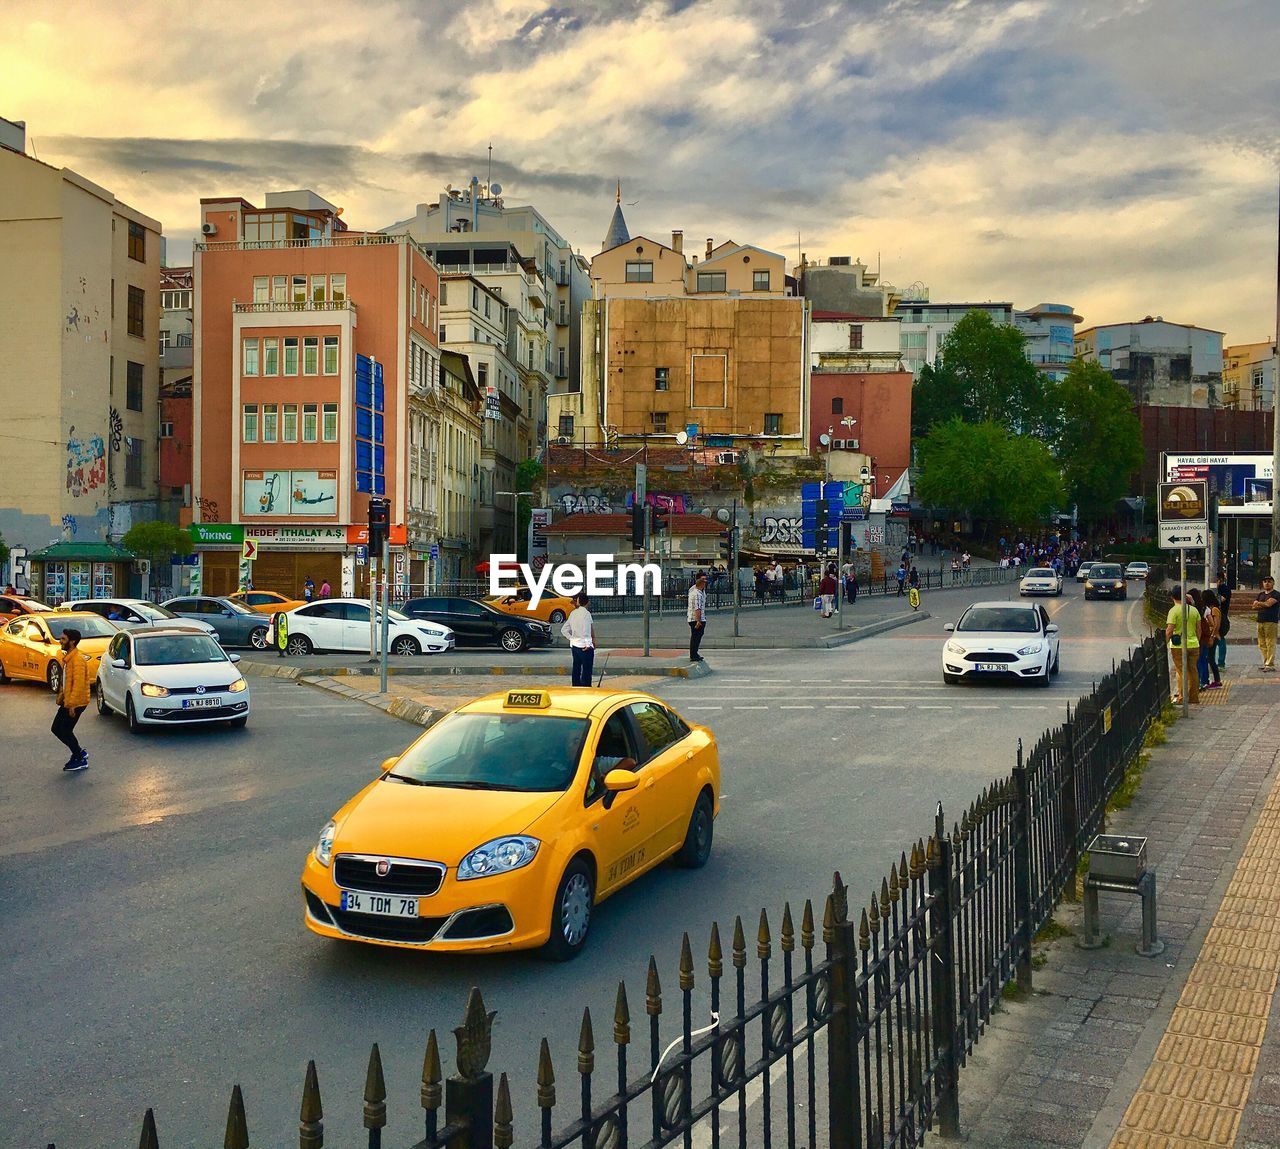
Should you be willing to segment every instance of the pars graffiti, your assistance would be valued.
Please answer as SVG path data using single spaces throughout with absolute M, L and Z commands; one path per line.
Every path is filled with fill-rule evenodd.
M 612 513 L 612 507 L 608 499 L 601 496 L 566 493 L 558 499 L 562 514 L 566 515 L 590 513 L 600 513 L 605 514 Z
M 104 485 L 107 480 L 107 467 L 105 443 L 102 436 L 96 435 L 80 439 L 75 434 L 75 427 L 71 426 L 66 444 L 67 456 L 66 489 L 74 497 L 80 497 Z

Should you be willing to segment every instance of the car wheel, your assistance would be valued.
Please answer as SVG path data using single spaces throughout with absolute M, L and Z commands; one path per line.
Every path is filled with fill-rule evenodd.
M 132 695 L 126 694 L 126 717 L 130 733 L 137 735 L 142 733 L 142 727 L 137 717 Z
M 230 720 L 229 720 L 227 724 L 231 729 L 242 729 L 246 726 L 247 720 L 247 716 L 241 716 Z
M 1042 673 L 1035 678 L 1036 684 L 1043 688 L 1048 688 L 1051 684 L 1051 672 L 1049 664 L 1047 663 Z
M 97 713 L 104 718 L 110 715 L 111 711 L 105 700 L 104 692 L 101 684 L 99 682 L 96 693 L 96 705 Z
M 419 655 L 421 650 L 416 640 L 407 636 L 402 636 L 392 643 L 390 649 L 391 654 L 404 657 L 410 657 Z
M 288 638 L 286 646 L 286 654 L 291 655 L 308 655 L 312 653 L 313 649 L 313 644 L 306 636 L 300 635 L 293 635 Z
M 712 800 L 705 790 L 698 798 L 692 813 L 683 846 L 676 856 L 677 863 L 684 868 L 695 869 L 703 867 L 709 859 L 712 850 L 714 821 Z
M 572 861 L 562 877 L 553 902 L 550 936 L 544 950 L 545 955 L 552 961 L 567 961 L 577 956 L 585 946 L 589 930 L 594 897 L 594 878 L 589 863 L 580 856 Z
M 268 647 L 268 629 L 265 625 L 253 629 L 249 635 L 249 642 L 251 647 L 256 650 L 266 650 Z
M 499 640 L 500 645 L 504 651 L 515 653 L 525 649 L 526 641 L 522 632 L 515 628 L 507 628 L 500 633 Z
M 550 613 L 549 622 L 553 624 L 559 624 L 564 622 L 567 616 L 564 611 L 557 608 Z
M 1052 674 L 1057 675 L 1060 671 L 1060 651 L 1055 653 L 1055 654 L 1051 670 Z
M 9 679 L 8 675 L 6 674 L 2 660 L 0 660 L 0 684 L 4 684 L 8 683 Z
M 953 685 L 957 684 L 959 680 L 958 676 L 945 672 L 944 671 L 943 676 L 944 685 Z
M 56 695 L 61 688 L 62 678 L 62 669 L 60 664 L 55 661 L 51 661 L 47 667 L 46 678 L 50 690 Z

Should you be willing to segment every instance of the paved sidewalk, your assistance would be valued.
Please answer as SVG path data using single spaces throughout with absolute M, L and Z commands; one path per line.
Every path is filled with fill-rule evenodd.
M 1135 954 L 1141 923 L 1139 899 L 1115 894 L 1101 895 L 1101 921 L 1110 943 L 1101 950 L 1080 950 L 1071 935 L 1037 945 L 1034 995 L 1002 1008 L 961 1074 L 961 1119 L 969 1143 L 987 1149 L 1191 1149 L 1235 1145 L 1252 1149 L 1280 1144 L 1280 1038 L 1266 1030 L 1280 964 L 1280 789 L 1276 769 L 1280 746 L 1280 682 L 1251 668 L 1232 667 L 1229 690 L 1207 692 L 1210 702 L 1170 728 L 1167 745 L 1154 749 L 1133 806 L 1109 817 L 1108 831 L 1145 835 L 1157 875 L 1160 936 L 1168 948 L 1155 959 Z M 1081 933 L 1080 907 L 1065 903 L 1054 919 L 1074 935 Z

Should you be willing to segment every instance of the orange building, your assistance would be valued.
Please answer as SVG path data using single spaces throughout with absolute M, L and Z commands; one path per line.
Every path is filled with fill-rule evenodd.
M 371 493 L 390 499 L 396 583 L 408 585 L 413 554 L 431 551 L 434 513 L 430 492 L 412 492 L 409 478 L 408 395 L 439 387 L 437 268 L 408 236 L 348 231 L 338 209 L 308 190 L 268 194 L 261 210 L 237 196 L 201 200 L 202 241 L 194 249 L 195 312 L 193 522 L 211 527 L 194 532 L 202 547 L 201 575 L 204 593 L 227 594 L 248 574 L 255 586 L 296 595 L 307 577 L 340 593 L 364 593 L 366 570 L 357 552 Z M 251 541 L 257 552 L 250 570 L 242 565 L 241 539 Z

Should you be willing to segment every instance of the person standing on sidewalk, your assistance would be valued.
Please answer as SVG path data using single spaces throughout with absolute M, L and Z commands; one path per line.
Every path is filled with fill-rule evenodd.
M 1174 585 L 1171 591 L 1173 605 L 1167 615 L 1165 632 L 1173 664 L 1176 683 L 1175 695 L 1170 701 L 1181 702 L 1185 686 L 1188 703 L 1199 704 L 1198 672 L 1195 665 L 1199 655 L 1199 613 L 1189 602 L 1189 596 L 1184 596 L 1181 586 Z M 1185 645 L 1186 650 L 1187 672 L 1185 685 L 1183 681 L 1183 660 L 1182 649 Z
M 88 757 L 75 736 L 74 729 L 81 715 L 89 703 L 88 661 L 78 650 L 81 632 L 73 628 L 66 628 L 59 641 L 63 653 L 60 661 L 62 669 L 60 684 L 56 699 L 58 709 L 51 726 L 51 733 L 69 749 L 72 755 L 62 769 L 67 772 L 79 772 L 88 768 Z
M 580 593 L 574 598 L 575 608 L 570 613 L 562 627 L 562 636 L 568 640 L 571 649 L 572 663 L 572 687 L 590 687 L 592 682 L 595 642 L 593 618 L 588 608 L 588 595 Z
M 828 569 L 821 579 L 819 586 L 819 592 L 821 599 L 823 618 L 830 618 L 835 611 L 835 598 L 838 586 L 833 570 Z
M 706 616 L 706 596 L 705 592 L 706 576 L 699 572 L 688 594 L 687 619 L 690 629 L 690 640 L 689 653 L 691 662 L 704 662 L 698 651 L 705 632 Z
M 1205 664 L 1206 670 L 1202 677 L 1201 688 L 1220 688 L 1222 684 L 1218 654 L 1221 643 L 1221 628 L 1224 617 L 1216 594 L 1211 590 L 1205 590 L 1201 596 L 1208 641 L 1202 642 L 1201 659 Z M 1213 682 L 1207 681 L 1211 673 Z
M 1252 604 L 1252 608 L 1257 612 L 1257 641 L 1262 660 L 1261 672 L 1274 672 L 1277 634 L 1277 622 L 1280 622 L 1280 596 L 1275 589 L 1275 580 L 1269 575 L 1263 577 L 1259 594 Z

